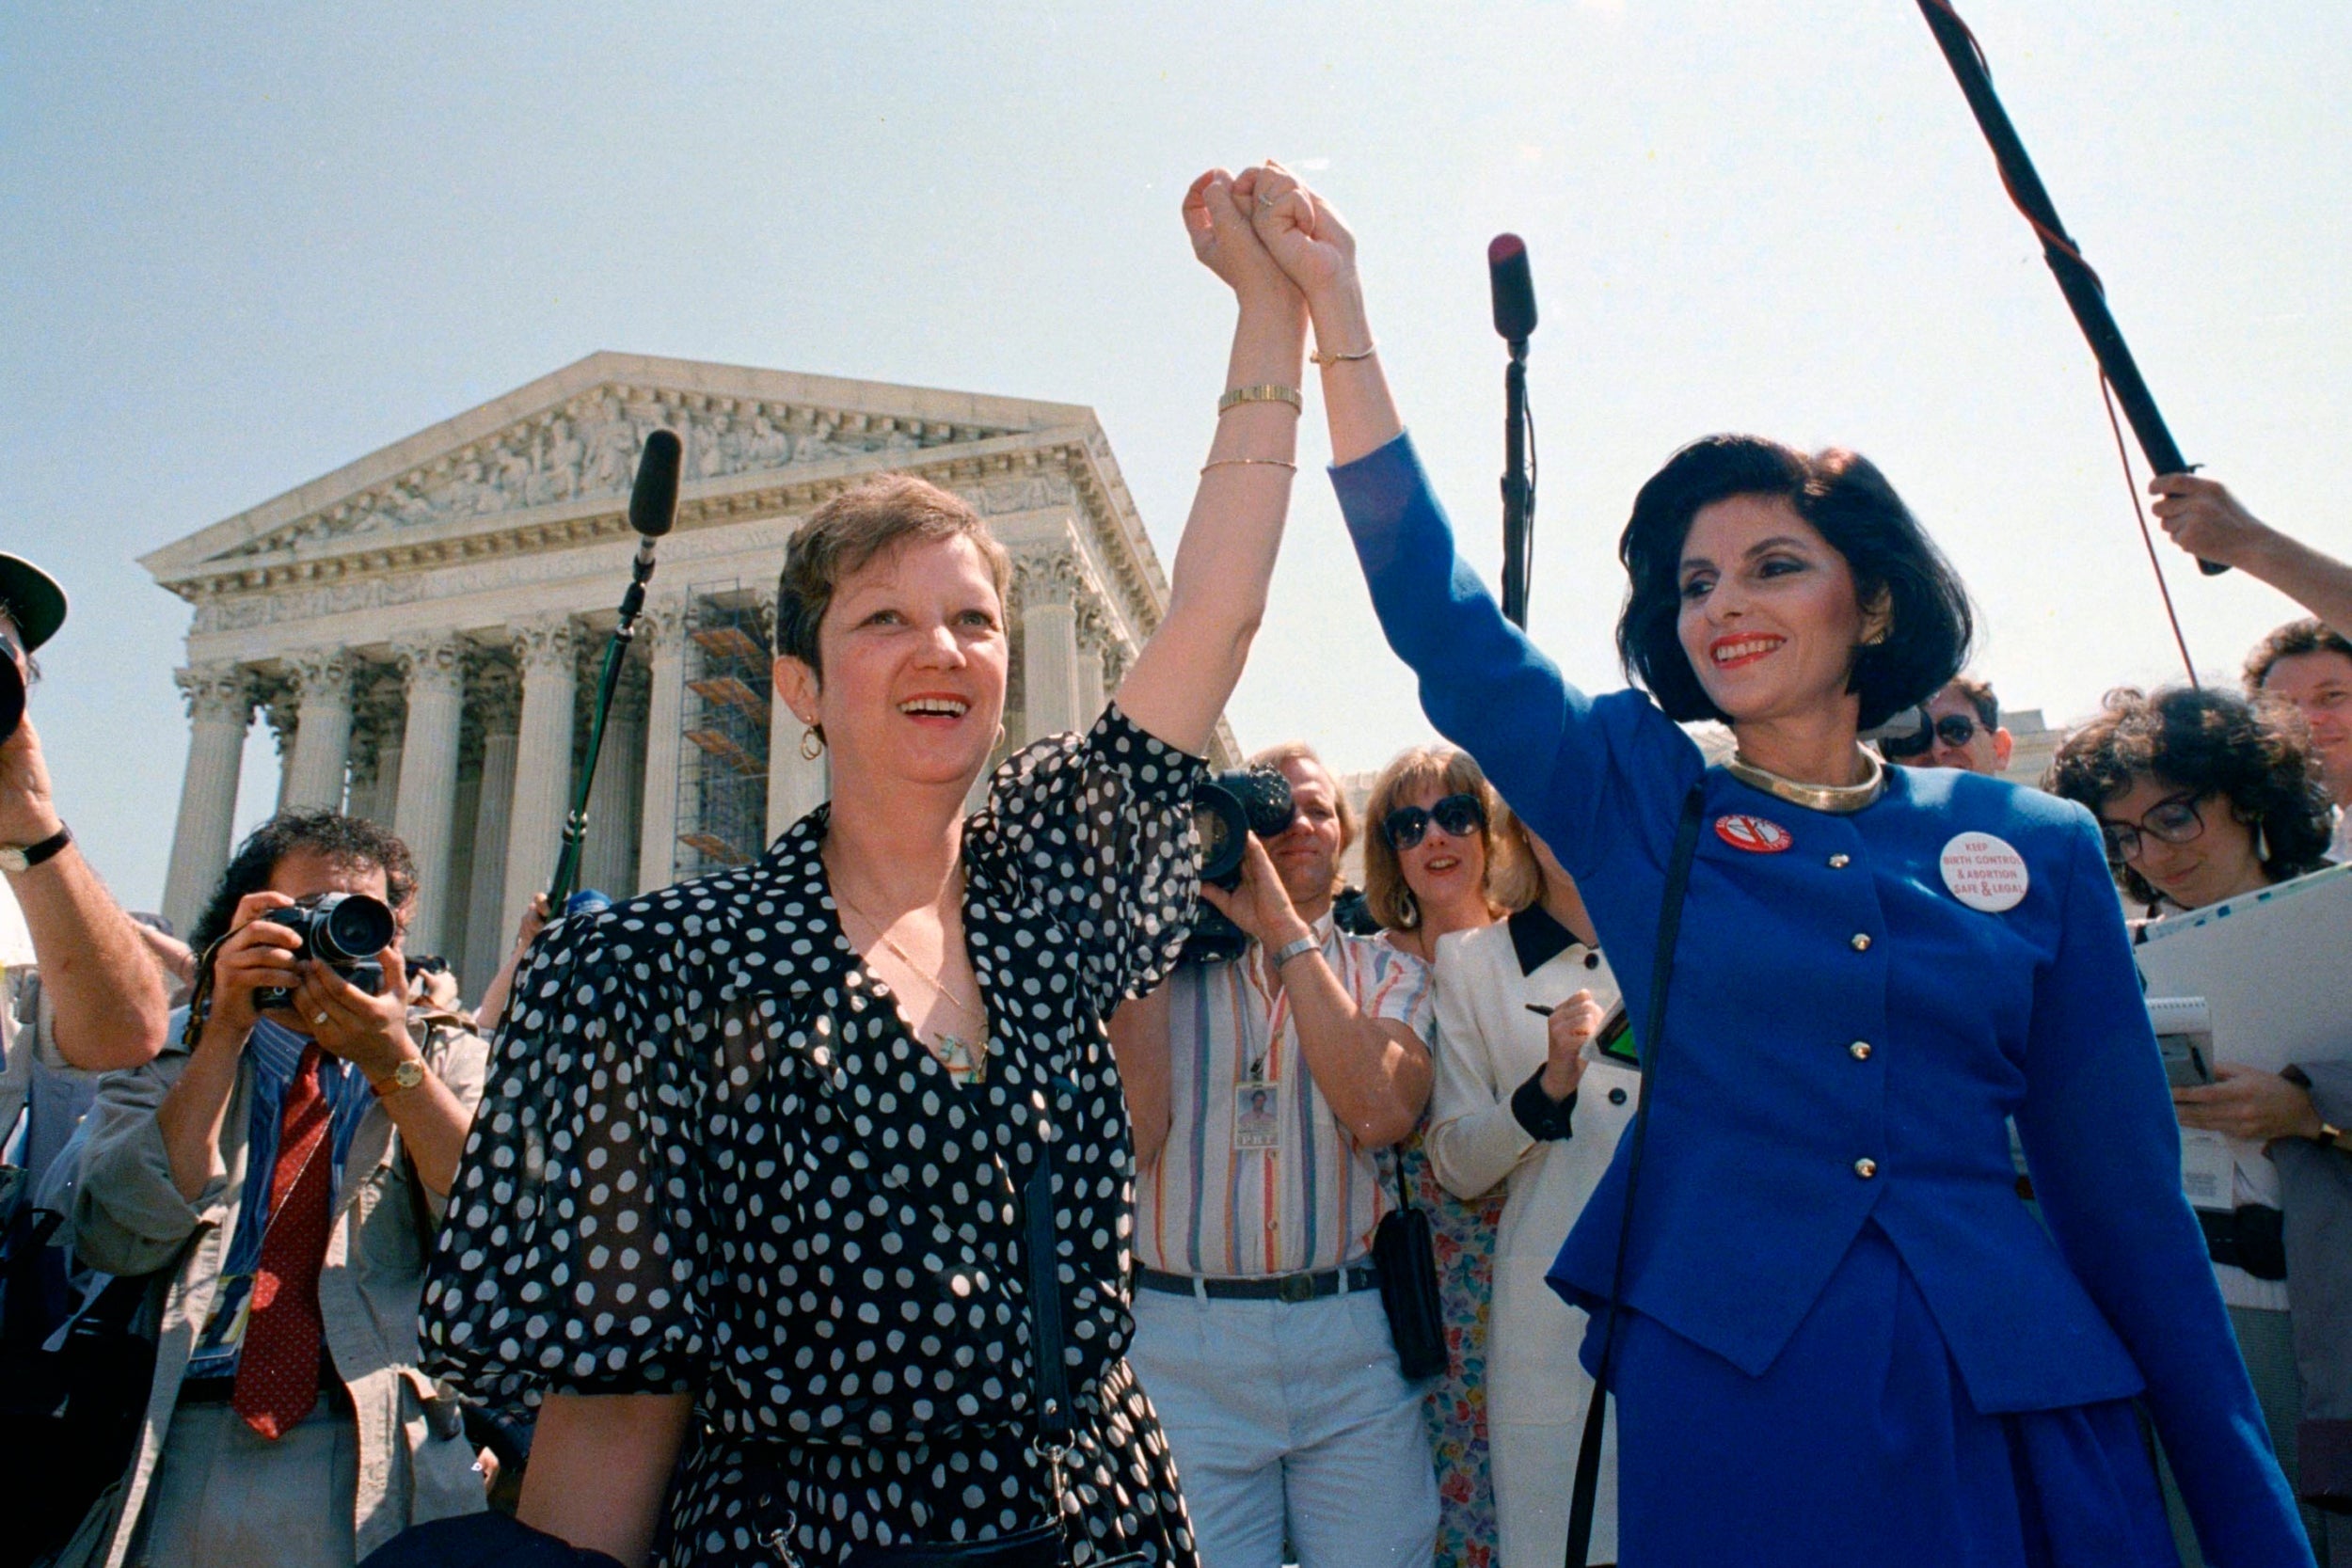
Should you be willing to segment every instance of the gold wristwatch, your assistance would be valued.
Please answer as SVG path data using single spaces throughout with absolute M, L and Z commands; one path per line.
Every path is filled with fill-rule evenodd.
M 386 1080 L 373 1085 L 378 1097 L 401 1090 L 415 1089 L 424 1081 L 426 1069 L 421 1056 L 411 1056 L 402 1060 Z

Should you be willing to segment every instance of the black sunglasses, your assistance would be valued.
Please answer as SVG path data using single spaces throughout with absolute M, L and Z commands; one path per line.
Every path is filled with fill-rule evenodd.
M 1908 736 L 1888 738 L 1882 744 L 1884 754 L 1891 756 L 1913 756 L 1926 754 L 1939 739 L 1947 747 L 1959 748 L 1967 745 L 1978 733 L 1979 726 L 1972 717 L 1954 714 L 1936 720 L 1931 728 Z
M 1381 832 L 1394 849 L 1401 852 L 1413 848 L 1422 841 L 1432 821 L 1454 837 L 1466 837 L 1486 828 L 1487 818 L 1483 803 L 1473 794 L 1462 793 L 1442 798 L 1428 809 L 1410 805 L 1391 811 L 1383 819 Z

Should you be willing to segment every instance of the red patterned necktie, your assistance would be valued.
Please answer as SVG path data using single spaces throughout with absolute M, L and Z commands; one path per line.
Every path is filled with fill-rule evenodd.
M 312 1042 L 304 1049 L 295 1076 L 286 1089 L 265 1232 L 251 1289 L 251 1304 L 235 1375 L 231 1403 L 235 1412 L 262 1435 L 277 1440 L 310 1414 L 317 1399 L 323 1326 L 317 1289 L 331 1222 L 331 1160 L 324 1148 L 331 1117 L 319 1082 L 321 1049 Z

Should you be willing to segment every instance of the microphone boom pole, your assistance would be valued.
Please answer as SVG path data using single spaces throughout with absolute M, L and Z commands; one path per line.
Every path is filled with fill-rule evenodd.
M 1947 0 L 1915 0 L 1954 75 L 1993 154 L 2008 194 L 2042 241 L 2043 256 L 2152 468 L 2159 476 L 2192 471 L 2171 435 L 2105 299 L 2103 284 L 2065 229 L 2018 135 L 1994 90 L 1983 55 L 1973 35 Z M 2200 569 L 2210 577 L 2228 571 L 2228 566 L 2200 559 Z
M 1506 340 L 1508 357 L 1505 374 L 1505 467 L 1502 482 L 1504 555 L 1502 607 L 1506 617 L 1524 631 L 1528 617 L 1535 490 L 1531 462 L 1526 366 L 1529 339 L 1536 324 L 1536 309 L 1525 244 L 1518 235 L 1498 235 L 1487 247 L 1495 329 Z
M 680 437 L 665 428 L 649 432 L 641 456 L 630 499 L 629 519 L 641 540 L 631 566 L 631 580 L 621 600 L 616 624 L 607 642 L 583 767 L 564 825 L 556 866 L 548 894 L 550 919 L 561 918 L 565 901 L 577 887 L 588 821 L 588 804 L 607 723 L 655 564 L 655 544 L 675 523 L 682 454 Z

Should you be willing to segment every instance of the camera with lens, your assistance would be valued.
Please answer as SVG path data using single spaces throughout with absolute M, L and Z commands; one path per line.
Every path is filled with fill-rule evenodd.
M 1229 891 L 1238 886 L 1248 836 L 1270 840 L 1289 829 L 1296 815 L 1295 803 L 1288 779 L 1275 767 L 1260 765 L 1215 775 L 1197 788 L 1191 803 L 1200 848 L 1200 878 Z M 1190 965 L 1230 961 L 1246 952 L 1249 938 L 1204 900 L 1197 904 L 1192 927 L 1180 960 Z
M 291 906 L 267 911 L 260 917 L 293 929 L 302 938 L 302 956 L 318 960 L 360 990 L 372 995 L 381 991 L 385 975 L 376 956 L 392 942 L 397 929 L 392 911 L 384 902 L 364 894 L 326 893 L 304 898 Z M 262 987 L 252 992 L 256 1010 L 292 1007 L 293 991 L 284 987 Z

